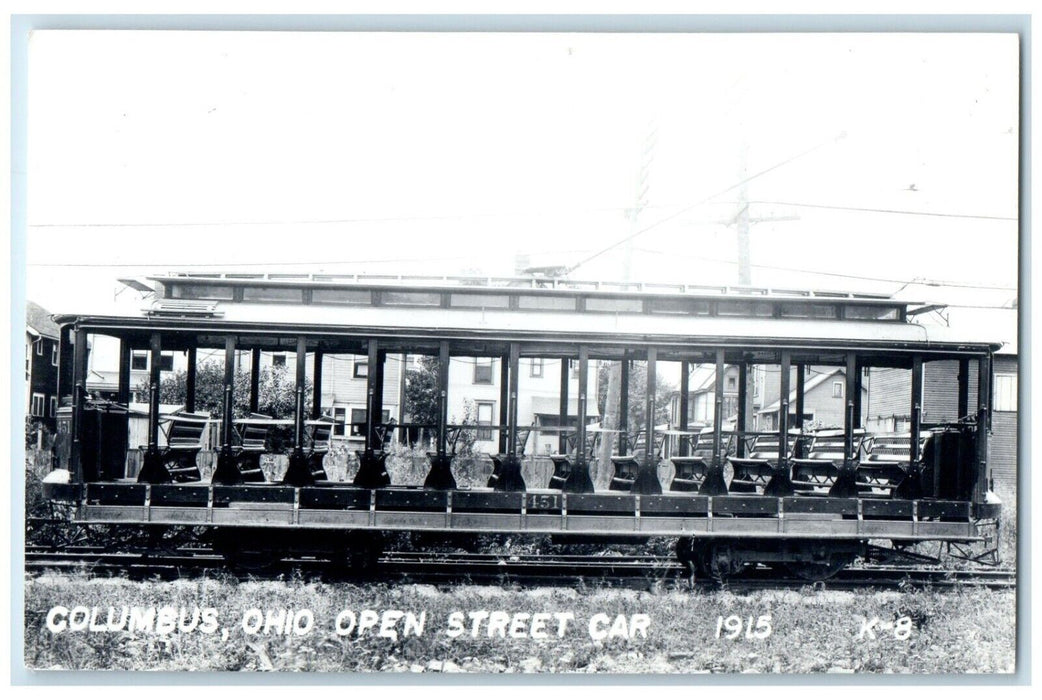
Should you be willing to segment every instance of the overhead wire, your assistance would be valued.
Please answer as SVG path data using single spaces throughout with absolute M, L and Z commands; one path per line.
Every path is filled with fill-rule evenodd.
M 1017 287 L 978 284 L 917 278 L 911 280 L 851 274 L 784 266 L 759 264 L 750 264 L 754 268 L 766 269 L 851 279 L 909 285 L 935 286 L 1006 291 L 1018 291 Z M 694 255 L 648 248 L 635 248 L 635 250 L 656 255 L 663 255 L 731 265 L 737 265 L 738 261 L 727 259 Z
M 1001 221 L 1019 221 L 1018 217 L 938 212 L 850 206 L 778 201 L 756 200 L 750 200 L 747 204 L 760 204 L 795 207 L 800 208 L 811 208 L 872 213 L 878 213 L 968 219 L 994 220 Z
M 814 146 L 745 178 L 688 206 L 684 207 L 676 212 L 634 232 L 572 265 L 567 270 L 568 274 L 591 261 L 612 250 L 636 238 L 721 195 L 736 189 L 762 176 L 808 155 L 827 145 L 846 137 L 846 132 L 840 132 L 839 134 Z

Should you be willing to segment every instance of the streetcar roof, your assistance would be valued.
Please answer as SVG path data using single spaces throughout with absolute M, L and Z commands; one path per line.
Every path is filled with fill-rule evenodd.
M 832 347 L 841 348 L 859 347 L 982 352 L 999 349 L 1002 343 L 986 343 L 950 328 L 909 322 L 653 315 L 640 313 L 624 314 L 567 313 L 530 311 L 522 313 L 501 310 L 386 307 L 338 307 L 312 304 L 306 307 L 284 304 L 228 304 L 216 304 L 214 317 L 202 318 L 167 315 L 129 317 L 107 316 L 58 316 L 58 323 L 81 322 L 88 326 L 116 330 L 159 328 L 215 333 L 228 332 L 348 335 L 384 334 L 402 338 L 430 338 L 434 337 L 553 342 L 587 342 L 599 344 L 681 344 Z
M 742 287 L 594 282 L 536 278 L 428 277 L 177 273 L 150 278 L 156 287 L 156 299 L 136 317 L 63 315 L 55 317 L 59 323 L 79 322 L 112 332 L 139 333 L 147 329 L 167 329 L 200 334 L 238 333 L 354 337 L 378 336 L 398 339 L 404 348 L 411 340 L 452 339 L 466 352 L 463 340 L 534 342 L 542 345 L 587 343 L 602 347 L 657 345 L 667 346 L 794 347 L 984 353 L 1002 346 L 982 339 L 980 334 L 918 323 L 920 309 L 909 309 L 916 304 L 880 295 Z

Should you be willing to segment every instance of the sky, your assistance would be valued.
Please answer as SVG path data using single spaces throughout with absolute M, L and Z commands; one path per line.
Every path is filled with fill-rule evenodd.
M 573 268 L 571 278 L 723 285 L 738 283 L 736 215 L 748 205 L 753 285 L 891 293 L 907 299 L 977 306 L 1007 306 L 1017 295 L 1018 46 L 1016 36 L 979 34 L 506 34 L 46 31 L 33 34 L 29 48 L 27 296 L 55 312 L 97 311 L 138 301 L 114 279 L 177 270 L 510 275 L 520 262 Z

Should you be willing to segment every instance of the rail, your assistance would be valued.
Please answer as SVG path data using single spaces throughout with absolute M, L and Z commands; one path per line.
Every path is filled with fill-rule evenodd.
M 692 583 L 683 566 L 670 556 L 574 555 L 449 554 L 430 552 L 386 552 L 371 570 L 347 570 L 332 562 L 301 558 L 282 560 L 265 571 L 242 572 L 248 578 L 285 576 L 287 572 L 298 572 L 331 580 L 371 581 L 375 582 L 512 583 L 523 585 L 568 585 L 578 582 L 597 581 L 631 587 L 665 586 L 682 587 Z M 759 566 L 725 580 L 731 589 L 798 588 L 810 585 L 841 589 L 929 587 L 947 589 L 963 586 L 977 586 L 992 589 L 1015 589 L 1015 570 L 930 568 L 868 565 L 845 569 L 826 582 L 814 582 L 779 577 L 773 569 Z M 230 568 L 227 560 L 209 550 L 198 548 L 169 553 L 98 552 L 87 548 L 75 552 L 26 551 L 26 571 L 35 574 L 51 571 L 103 576 L 118 574 L 139 578 L 177 578 Z M 717 587 L 721 582 L 707 579 L 693 582 L 700 587 Z

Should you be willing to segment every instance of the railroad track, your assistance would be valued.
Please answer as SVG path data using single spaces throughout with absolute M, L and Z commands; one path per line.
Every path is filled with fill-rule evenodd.
M 689 586 L 684 568 L 672 557 L 658 556 L 627 557 L 623 556 L 451 554 L 420 552 L 389 552 L 379 559 L 377 566 L 358 576 L 328 561 L 306 558 L 286 559 L 272 566 L 250 571 L 232 571 L 241 577 L 274 578 L 295 574 L 333 580 L 396 583 L 551 585 L 596 585 L 637 588 Z M 182 549 L 172 553 L 107 552 L 91 547 L 79 547 L 60 552 L 26 549 L 25 571 L 36 574 L 48 571 L 67 571 L 93 576 L 125 575 L 135 578 L 170 579 L 195 576 L 214 571 L 231 571 L 227 560 L 205 548 Z M 831 590 L 878 588 L 979 586 L 994 589 L 1010 589 L 1016 586 L 1016 571 L 987 569 L 956 570 L 867 565 L 847 568 L 828 581 L 817 583 L 778 577 L 775 571 L 761 566 L 725 581 L 731 590 L 803 587 L 809 585 L 824 586 Z M 719 587 L 719 581 L 695 581 L 699 587 Z

